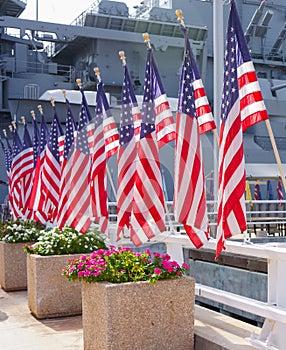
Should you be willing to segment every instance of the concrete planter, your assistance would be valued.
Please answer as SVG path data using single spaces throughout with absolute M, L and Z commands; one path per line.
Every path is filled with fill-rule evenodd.
M 27 254 L 23 250 L 23 243 L 6 243 L 0 240 L 0 284 L 2 288 L 6 291 L 27 290 L 27 265 L 26 258 Z
M 69 255 L 41 256 L 33 254 L 27 254 L 27 269 L 28 291 L 28 305 L 33 315 L 39 319 L 53 317 L 69 316 L 81 314 L 82 310 L 81 297 L 81 283 L 68 281 L 65 277 L 61 275 L 63 267 L 67 265 L 69 259 L 79 257 L 83 254 Z
M 176 279 L 170 280 L 162 280 L 152 284 L 145 282 L 114 284 L 105 282 L 91 283 L 83 282 L 82 289 L 83 323 L 84 350 L 132 350 L 136 349 L 153 350 L 194 350 L 194 279 L 186 277 Z

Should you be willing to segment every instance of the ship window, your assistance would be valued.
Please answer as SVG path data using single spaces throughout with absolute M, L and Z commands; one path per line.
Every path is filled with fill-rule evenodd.
M 35 84 L 26 84 L 28 85 L 24 86 L 24 98 L 27 99 L 38 99 L 39 97 L 39 85 Z
M 257 72 L 257 76 L 258 78 L 262 78 L 266 79 L 267 77 L 267 73 L 265 72 Z

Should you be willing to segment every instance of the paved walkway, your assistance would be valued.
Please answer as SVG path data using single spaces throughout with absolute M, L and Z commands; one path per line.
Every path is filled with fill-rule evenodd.
M 82 323 L 82 317 L 80 316 L 58 318 L 39 320 L 32 316 L 27 305 L 27 292 L 25 291 L 7 293 L 0 288 L 0 350 L 83 350 Z

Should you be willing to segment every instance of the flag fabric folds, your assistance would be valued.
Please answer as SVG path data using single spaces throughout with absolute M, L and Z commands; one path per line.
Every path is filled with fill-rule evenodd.
M 134 121 L 141 119 L 139 108 L 137 102 L 131 80 L 128 68 L 125 63 L 124 68 L 124 77 L 122 91 L 122 104 L 121 119 L 119 133 L 119 137 L 118 160 L 117 159 L 118 171 L 117 198 L 117 241 L 121 239 L 125 229 L 129 231 L 131 213 L 133 200 L 136 169 L 137 149 L 134 128 Z
M 245 198 L 246 196 L 246 200 L 251 201 L 252 201 L 252 196 L 250 186 L 248 181 L 246 181 L 246 188 L 245 190 L 246 194 Z
M 282 200 L 284 199 L 283 192 L 282 181 L 280 180 L 278 180 L 276 191 L 277 191 L 277 198 L 278 200 Z
M 119 136 L 115 122 L 111 114 L 107 98 L 105 94 L 103 83 L 101 80 L 97 86 L 96 105 L 96 109 L 95 118 L 93 119 L 94 127 L 93 133 L 94 133 L 93 141 L 91 147 L 91 174 L 90 191 L 93 216 L 99 224 L 99 230 L 104 233 L 106 233 L 108 228 L 108 211 L 107 202 L 108 198 L 107 191 L 106 175 L 107 167 L 107 160 L 117 152 Z
M 47 222 L 48 218 L 46 213 L 44 209 L 46 196 L 43 190 L 42 181 L 42 173 L 45 156 L 46 151 L 46 147 L 47 141 L 49 137 L 49 131 L 46 122 L 44 114 L 42 108 L 40 108 L 41 117 L 40 136 L 40 140 L 36 155 L 36 165 L 34 173 L 33 183 L 33 187 L 30 200 L 29 208 L 34 211 L 34 219 L 39 222 L 43 224 Z
M 47 140 L 46 151 L 42 171 L 42 182 L 43 190 L 45 194 L 45 210 L 48 214 L 49 220 L 53 221 L 56 217 L 57 213 L 59 198 L 61 176 L 60 143 L 63 137 L 63 133 L 57 114 L 55 107 L 54 108 L 54 115 L 50 131 L 49 139 Z
M 150 69 L 150 75 L 149 79 L 153 79 L 148 83 L 153 92 L 150 96 L 150 102 L 154 103 L 155 114 L 156 114 L 155 122 L 156 130 L 156 136 L 159 149 L 165 145 L 169 142 L 175 140 L 175 124 L 173 116 L 167 98 L 156 63 L 153 53 L 152 49 L 150 48 L 148 53 L 148 57 Z M 146 85 L 146 79 L 149 78 L 145 76 L 145 87 Z M 145 102 L 143 98 L 143 106 Z M 150 85 L 153 84 L 153 86 Z
M 142 118 L 140 134 L 140 139 L 138 143 L 138 159 L 136 163 L 136 177 L 135 182 L 133 208 L 130 223 L 130 238 L 136 247 L 152 238 L 157 234 L 164 231 L 165 224 L 164 201 L 162 187 L 162 180 L 161 175 L 155 124 L 158 102 L 162 96 L 157 79 L 158 77 L 154 68 L 154 61 L 152 49 L 148 48 L 145 76 L 144 92 L 142 110 Z
M 247 46 L 238 14 L 235 1 L 231 0 L 231 6 L 227 30 L 227 35 L 226 52 L 224 70 L 224 82 L 222 103 L 221 110 L 221 122 L 219 148 L 218 204 L 217 235 L 217 242 L 216 259 L 224 248 L 225 240 L 246 230 L 246 221 L 244 193 L 246 184 L 245 163 L 243 141 L 243 131 L 249 127 L 259 122 L 268 118 L 267 114 L 254 68 Z
M 25 123 L 24 127 L 23 146 L 23 154 L 25 158 L 24 163 L 25 161 L 25 173 L 22 178 L 21 188 L 22 206 L 22 212 L 24 217 L 29 220 L 33 218 L 33 212 L 29 208 L 30 201 L 33 184 L 34 162 L 34 150 L 32 141 L 30 137 L 27 124 Z
M 61 174 L 60 191 L 58 210 L 57 217 L 57 223 L 59 228 L 62 229 L 64 226 L 67 218 L 68 206 L 68 194 L 70 183 L 70 177 L 71 167 L 67 166 L 70 153 L 74 146 L 74 142 L 76 129 L 75 122 L 72 112 L 70 104 L 68 99 L 66 98 L 67 111 L 66 122 L 66 132 L 65 136 L 63 158 Z
M 257 182 L 257 184 L 255 184 L 254 193 L 254 199 L 256 200 L 260 200 L 262 199 L 261 195 L 261 191 L 260 186 Z
M 18 133 L 16 126 L 13 131 L 12 157 L 12 161 L 10 171 L 10 189 L 9 198 L 10 208 L 12 212 L 14 219 L 23 217 L 21 210 L 22 204 L 21 199 L 21 189 L 22 167 L 22 157 L 23 153 L 22 152 L 23 146 Z
M 193 58 L 191 54 L 189 41 L 184 30 L 185 40 L 185 44 L 184 59 L 182 67 L 178 101 L 178 110 L 177 114 L 175 159 L 174 182 L 174 209 L 175 219 L 179 222 L 183 224 L 187 234 L 196 248 L 200 248 L 209 238 L 209 225 L 207 216 L 206 193 L 206 186 L 204 174 L 204 168 L 202 160 L 202 152 L 201 148 L 199 127 L 195 101 L 195 95 L 193 85 L 194 72 L 193 71 Z
M 4 155 L 4 159 L 6 171 L 8 179 L 9 180 L 10 175 L 10 171 L 12 160 L 12 158 L 8 149 L 4 144 L 1 138 L 0 139 L 1 147 L 3 151 Z
M 92 215 L 90 203 L 90 173 L 91 169 L 88 131 L 89 127 L 93 128 L 90 122 L 90 113 L 87 104 L 82 86 L 79 87 L 82 95 L 82 99 L 78 126 L 74 146 L 71 150 L 67 160 L 66 169 L 65 170 L 67 175 L 65 179 L 66 185 L 68 189 L 67 198 L 67 210 L 62 215 L 64 214 L 64 219 L 61 223 L 61 227 L 66 224 L 82 233 L 86 232 L 91 224 L 92 220 Z
M 185 26 L 181 25 L 181 29 L 183 33 L 185 41 L 185 46 L 188 51 L 189 58 L 192 68 L 190 72 L 190 83 L 192 84 L 197 120 L 199 126 L 199 130 L 200 134 L 210 131 L 216 128 L 213 116 L 209 103 L 202 80 L 199 73 L 194 55 L 193 54 L 187 34 L 187 30 Z

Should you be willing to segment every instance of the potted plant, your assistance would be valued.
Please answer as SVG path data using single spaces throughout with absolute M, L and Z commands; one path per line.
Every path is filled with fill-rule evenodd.
M 135 252 L 129 247 L 115 247 L 111 246 L 108 250 L 101 249 L 88 255 L 83 255 L 76 259 L 72 259 L 63 270 L 63 275 L 71 281 L 82 281 L 83 328 L 84 350 L 139 349 L 170 349 L 183 350 L 193 349 L 194 333 L 194 280 L 190 277 L 184 276 L 188 268 L 186 264 L 180 265 L 176 262 L 171 260 L 167 254 L 152 253 L 148 250 L 141 252 Z
M 23 244 L 31 243 L 36 241 L 44 228 L 39 224 L 32 221 L 22 221 L 19 220 L 15 221 L 0 222 L 0 286 L 6 291 L 27 290 L 27 270 L 26 255 L 23 250 Z
M 61 232 L 58 228 L 47 229 L 44 234 L 39 237 L 37 242 L 32 245 L 28 245 L 24 247 L 25 252 L 28 253 L 27 260 L 28 298 L 28 305 L 33 315 L 40 319 L 42 318 L 66 316 L 81 314 L 82 310 L 81 299 L 81 284 L 75 282 L 70 284 L 61 274 L 63 266 L 65 266 L 72 257 L 78 257 L 83 253 L 87 253 L 102 248 L 107 248 L 102 235 L 96 231 L 90 231 L 84 234 L 84 235 L 69 227 L 65 227 Z

